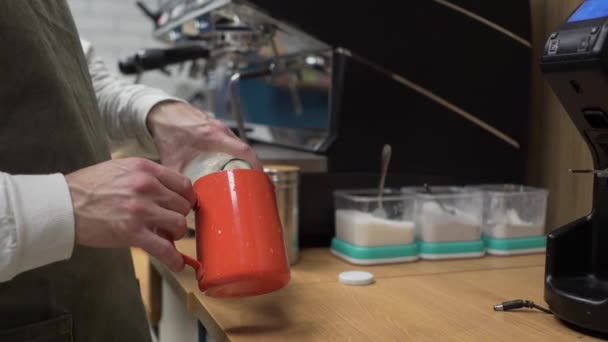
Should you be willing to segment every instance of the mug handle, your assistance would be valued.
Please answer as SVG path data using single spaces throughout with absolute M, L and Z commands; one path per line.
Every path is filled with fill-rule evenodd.
M 176 248 L 174 240 L 169 240 L 183 258 L 185 264 L 191 267 L 195 270 L 196 275 L 196 279 L 200 281 L 203 278 L 204 274 L 203 268 L 201 263 L 197 260 L 191 257 L 180 252 Z
M 197 260 L 189 256 L 182 253 L 177 249 L 175 245 L 175 241 L 170 237 L 155 228 L 154 231 L 156 234 L 168 240 L 182 257 L 185 264 L 191 267 L 195 270 L 196 279 L 200 281 L 203 277 L 204 274 L 202 264 Z

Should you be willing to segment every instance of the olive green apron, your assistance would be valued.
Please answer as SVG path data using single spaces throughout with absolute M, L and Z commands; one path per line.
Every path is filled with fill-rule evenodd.
M 97 109 L 97 104 L 76 29 L 68 7 L 64 0 L 0 0 L 0 170 L 15 174 L 42 174 L 58 172 L 66 173 L 107 160 L 110 156 Z M 128 249 L 95 249 L 76 246 L 71 259 L 22 273 L 10 281 L 0 284 L 0 341 L 71 341 L 94 342 L 122 341 L 137 342 L 150 340 L 148 325 Z

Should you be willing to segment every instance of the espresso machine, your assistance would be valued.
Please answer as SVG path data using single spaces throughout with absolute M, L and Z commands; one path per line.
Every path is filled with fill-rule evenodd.
M 590 214 L 553 231 L 548 235 L 545 282 L 545 299 L 556 316 L 574 328 L 608 338 L 608 113 L 608 1 L 585 0 L 548 39 L 545 46 L 541 64 L 545 78 L 563 105 L 572 121 L 591 150 L 595 170 L 573 170 L 594 174 L 592 210 Z
M 328 246 L 334 234 L 333 191 L 337 189 L 374 188 L 378 184 L 382 145 L 391 143 L 393 155 L 386 181 L 388 187 L 427 184 L 523 183 L 524 179 L 527 120 L 530 88 L 530 12 L 528 0 L 497 3 L 430 0 L 416 0 L 401 4 L 389 1 L 355 3 L 351 1 L 211 0 L 169 0 L 154 9 L 138 4 L 153 23 L 153 35 L 169 46 L 165 49 L 143 50 L 119 62 L 124 74 L 139 74 L 151 70 L 186 67 L 189 74 L 201 79 L 202 88 L 189 99 L 228 124 L 244 140 L 251 144 L 263 162 L 291 164 L 301 168 L 299 210 L 300 246 Z

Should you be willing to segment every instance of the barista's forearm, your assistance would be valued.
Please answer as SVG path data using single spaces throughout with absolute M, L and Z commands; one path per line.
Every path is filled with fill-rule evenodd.
M 0 172 L 0 282 L 7 281 L 22 272 L 71 257 L 74 244 L 74 233 L 75 229 L 71 198 L 64 176 L 60 174 L 27 176 L 13 175 Z
M 108 70 L 102 60 L 96 56 L 94 49 L 89 44 L 85 50 L 89 70 L 94 88 L 98 101 L 100 113 L 112 145 L 117 146 L 134 138 L 147 156 L 156 155 L 156 149 L 154 143 L 146 126 L 146 118 L 152 108 L 157 104 L 164 101 L 183 101 L 171 96 L 160 90 L 142 85 L 136 85 L 119 78 Z

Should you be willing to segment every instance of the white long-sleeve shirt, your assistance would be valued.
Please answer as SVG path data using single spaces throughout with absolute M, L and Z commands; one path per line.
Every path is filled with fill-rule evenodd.
M 74 216 L 70 194 L 65 178 L 62 174 L 39 175 L 11 175 L 0 171 L 0 282 L 7 281 L 22 272 L 55 262 L 70 258 L 75 241 L 75 229 Z M 138 146 L 137 150 L 143 152 L 142 156 L 153 157 L 157 154 L 152 138 L 146 126 L 146 117 L 152 107 L 160 102 L 170 100 L 182 101 L 159 90 L 129 83 L 114 76 L 97 57 L 89 42 L 81 40 L 83 47 L 106 131 L 113 148 L 127 144 Z

